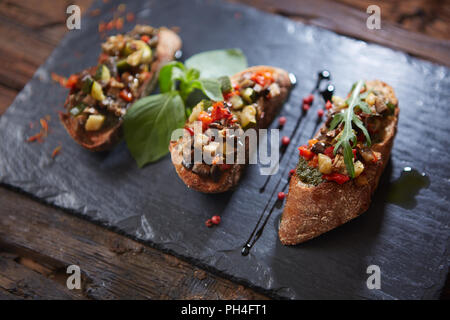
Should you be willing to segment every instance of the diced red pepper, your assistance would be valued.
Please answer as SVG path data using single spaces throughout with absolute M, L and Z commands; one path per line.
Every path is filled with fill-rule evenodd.
M 151 38 L 147 35 L 143 35 L 142 37 L 141 35 L 141 40 L 147 43 L 150 39 Z
M 279 192 L 278 194 L 278 198 L 279 200 L 283 200 L 285 197 L 285 193 L 283 192 Z
M 286 117 L 283 116 L 279 118 L 279 124 L 280 126 L 284 126 L 285 125 L 287 121 Z
M 226 108 L 224 106 L 222 102 L 216 102 L 213 106 L 212 112 L 211 113 L 212 121 L 216 121 L 226 118 L 224 119 L 231 117 L 232 115 L 230 111 Z
M 120 97 L 124 100 L 128 102 L 131 102 L 133 100 L 133 96 L 127 89 L 123 89 L 120 93 Z
M 290 177 L 295 173 L 295 169 L 291 169 L 289 172 L 289 177 Z
M 318 115 L 320 118 L 323 117 L 324 113 L 324 110 L 323 109 L 319 109 L 317 113 L 318 113 Z
M 308 111 L 310 109 L 310 105 L 308 104 L 303 104 L 302 108 L 304 111 Z
M 355 159 L 356 159 L 356 149 L 352 149 L 353 154 Z
M 261 72 L 257 72 L 252 75 L 251 80 L 264 87 L 265 86 L 267 86 L 274 82 L 273 74 L 269 71 L 259 71 Z
M 328 181 L 333 181 L 339 184 L 342 184 L 350 180 L 349 176 L 343 174 L 337 173 L 330 173 L 332 174 L 323 175 L 322 178 Z
M 185 128 L 189 133 L 191 136 L 194 136 L 194 130 L 190 127 L 186 126 Z
M 300 156 L 304 157 L 307 160 L 311 160 L 313 158 L 314 154 L 315 153 L 311 151 L 306 147 L 308 146 L 302 146 L 298 148 Z
M 228 101 L 231 97 L 235 95 L 239 95 L 239 91 L 237 90 L 235 90 L 228 93 L 226 93 L 222 96 L 224 96 L 224 100 Z
M 316 154 L 315 153 L 313 157 L 308 163 L 308 164 L 311 168 L 312 167 L 316 168 L 318 165 L 318 155 Z
M 75 87 L 78 82 L 79 77 L 76 75 L 71 75 L 67 80 L 65 85 L 66 85 L 67 88 L 72 89 Z
M 325 107 L 328 111 L 329 110 L 332 108 L 332 104 L 331 101 L 328 100 L 325 105 Z
M 205 111 L 201 111 L 198 117 L 198 120 L 202 122 L 202 127 L 203 131 L 207 130 L 208 126 L 213 122 L 213 120 L 210 115 L 206 112 Z
M 331 147 L 327 147 L 324 151 L 324 154 L 329 157 L 332 158 L 334 158 L 334 148 L 333 146 L 329 146 Z

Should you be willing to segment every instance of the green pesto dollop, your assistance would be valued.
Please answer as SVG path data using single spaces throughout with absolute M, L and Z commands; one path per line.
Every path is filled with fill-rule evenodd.
M 310 184 L 316 186 L 322 182 L 323 181 L 322 177 L 322 173 L 316 168 L 311 167 L 309 166 L 307 161 L 302 157 L 300 157 L 299 162 L 296 169 L 296 173 L 299 178 L 303 183 Z

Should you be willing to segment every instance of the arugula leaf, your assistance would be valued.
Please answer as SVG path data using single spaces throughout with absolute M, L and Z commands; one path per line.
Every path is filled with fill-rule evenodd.
M 139 167 L 143 167 L 147 163 L 156 161 L 168 153 L 168 147 L 172 133 L 176 129 L 182 127 L 185 121 L 185 115 L 184 104 L 179 94 L 175 91 L 149 96 L 141 99 L 134 103 L 125 115 L 124 128 L 124 134 L 127 145 L 132 155 L 136 161 Z
M 221 76 L 230 76 L 246 68 L 247 68 L 247 59 L 240 49 L 226 49 L 224 50 L 215 50 L 203 52 L 195 55 L 185 61 L 185 66 L 189 68 L 194 68 L 200 71 L 202 78 L 217 78 Z
M 362 79 L 353 85 L 351 96 L 347 99 L 348 107 L 341 113 L 336 114 L 330 124 L 330 129 L 332 130 L 342 123 L 344 123 L 344 127 L 340 134 L 337 142 L 334 148 L 334 153 L 335 155 L 341 146 L 343 150 L 344 160 L 349 175 L 353 178 L 355 177 L 355 171 L 353 161 L 354 157 L 351 144 L 355 145 L 357 141 L 356 133 L 353 129 L 352 124 L 361 129 L 367 140 L 368 145 L 371 145 L 370 135 L 362 122 L 354 113 L 354 107 L 360 107 L 363 112 L 370 113 L 371 112 L 368 106 L 362 99 L 360 93 L 361 90 L 365 84 Z M 369 112 L 366 112 L 366 107 Z

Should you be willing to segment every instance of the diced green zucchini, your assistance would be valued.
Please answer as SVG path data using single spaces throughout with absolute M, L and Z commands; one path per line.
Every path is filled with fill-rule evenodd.
M 250 104 L 254 102 L 256 99 L 257 95 L 255 91 L 251 88 L 245 88 L 242 93 L 242 97 L 246 102 Z
M 89 94 L 91 91 L 92 86 L 94 82 L 94 81 L 90 75 L 88 75 L 82 79 L 82 91 L 87 94 Z
M 212 106 L 212 102 L 213 101 L 204 99 L 201 101 L 203 108 L 203 110 L 207 110 L 208 108 Z
M 101 85 L 98 82 L 94 81 L 92 85 L 91 92 L 91 96 L 96 100 L 101 101 L 105 99 Z
M 221 86 L 221 90 L 223 93 L 227 93 L 231 91 L 232 89 L 232 85 L 229 77 L 227 76 L 223 76 L 219 78 L 218 79 L 218 80 Z
M 116 65 L 119 72 L 123 72 L 131 67 L 128 63 L 126 57 L 125 59 L 119 60 Z
M 106 82 L 107 82 L 110 80 L 111 76 L 108 67 L 102 64 L 103 65 L 98 66 L 97 71 L 95 77 L 96 80 L 100 80 Z
M 75 117 L 82 113 L 86 107 L 87 106 L 83 103 L 80 104 L 70 109 L 69 113 L 74 117 Z
M 252 105 L 245 106 L 240 115 L 240 120 L 241 126 L 245 129 L 253 126 L 256 125 L 256 109 L 253 105 Z
M 232 105 L 235 110 L 241 109 L 244 105 L 244 102 L 242 98 L 238 95 L 233 95 L 230 99 L 229 101 Z
M 144 51 L 139 50 L 135 52 L 134 52 L 128 56 L 126 60 L 128 64 L 134 67 L 139 65 L 142 58 L 143 52 Z

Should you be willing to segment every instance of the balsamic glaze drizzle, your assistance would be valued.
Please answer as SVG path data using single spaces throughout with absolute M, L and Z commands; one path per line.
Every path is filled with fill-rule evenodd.
M 243 246 L 241 252 L 242 256 L 247 256 L 252 248 L 261 236 L 267 223 L 276 207 L 282 204 L 282 200 L 276 199 L 260 227 L 259 226 L 271 201 L 278 189 L 278 187 L 289 169 L 287 169 L 283 174 L 273 190 L 273 191 L 258 220 L 256 225 L 252 231 L 249 238 Z M 323 80 L 331 80 L 331 75 L 326 69 L 319 73 L 315 88 L 312 90 L 311 94 L 313 94 L 319 90 L 320 85 Z M 320 92 L 321 95 L 325 102 L 331 100 L 334 93 L 334 85 L 328 82 L 326 89 Z M 300 118 L 298 120 L 293 132 L 290 137 L 291 141 L 292 141 L 296 134 L 296 132 L 306 112 L 302 111 Z M 262 193 L 270 180 L 271 175 L 269 175 L 260 191 Z M 316 122 L 313 134 L 314 135 L 321 121 L 320 117 Z M 290 179 L 288 179 L 281 190 L 284 191 L 288 187 Z M 281 153 L 280 162 L 287 148 L 283 148 Z
M 319 72 L 315 87 L 313 89 L 310 94 L 315 94 L 319 90 L 321 83 L 325 80 L 329 81 L 331 78 L 330 72 L 326 70 L 322 70 L 324 71 Z M 304 119 L 307 112 L 303 108 L 301 114 L 295 126 L 293 131 L 289 137 L 291 142 L 296 135 L 297 131 L 301 124 L 303 119 Z M 319 92 L 326 101 L 331 100 L 331 97 L 334 91 L 334 86 L 331 84 L 329 84 L 326 89 Z M 258 192 L 263 193 L 265 189 L 271 178 L 272 174 L 270 174 L 266 179 L 265 183 L 263 185 Z M 280 157 L 279 162 L 281 162 L 287 148 L 286 146 L 281 146 L 280 149 L 281 156 Z

